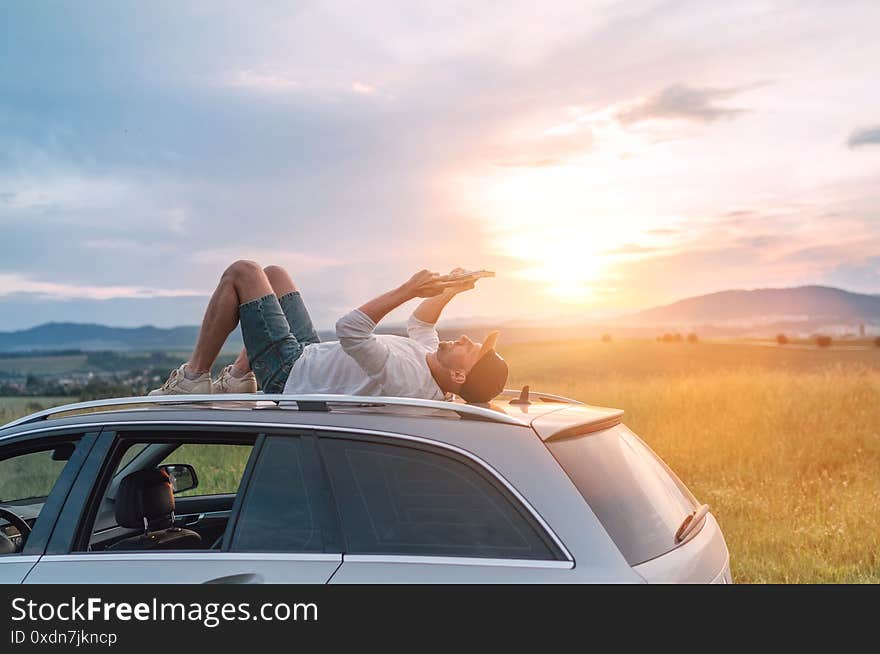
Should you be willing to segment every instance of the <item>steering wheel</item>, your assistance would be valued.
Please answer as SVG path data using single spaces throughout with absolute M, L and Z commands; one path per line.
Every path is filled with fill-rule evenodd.
M 20 545 L 18 551 L 22 550 L 28 538 L 32 531 L 32 529 L 24 519 L 6 508 L 0 506 L 0 517 L 4 518 L 11 524 L 17 528 L 21 537 Z M 12 540 L 0 532 L 0 537 L 10 541 Z

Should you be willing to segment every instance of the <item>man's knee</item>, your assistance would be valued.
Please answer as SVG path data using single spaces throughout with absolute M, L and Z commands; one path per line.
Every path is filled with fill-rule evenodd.
M 228 266 L 224 273 L 224 277 L 226 277 L 233 281 L 244 279 L 262 274 L 262 268 L 257 262 L 249 260 L 238 260 Z
M 282 289 L 286 292 L 292 290 L 296 290 L 296 286 L 287 270 L 281 266 L 275 265 L 269 265 L 262 269 L 269 280 L 273 288 Z

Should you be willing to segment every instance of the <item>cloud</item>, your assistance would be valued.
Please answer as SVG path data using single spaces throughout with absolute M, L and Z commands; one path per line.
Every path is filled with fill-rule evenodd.
M 628 243 L 605 251 L 603 254 L 621 256 L 641 256 L 652 255 L 661 252 L 659 248 L 632 243 Z
M 0 273 L 0 297 L 12 295 L 29 294 L 39 296 L 48 299 L 70 299 L 74 298 L 85 299 L 104 300 L 114 298 L 162 298 L 204 296 L 204 291 L 188 289 L 167 289 L 132 286 L 101 286 L 39 281 L 14 273 L 10 274 Z
M 115 4 L 110 31 L 106 10 L 63 5 L 48 13 L 19 2 L 6 21 L 17 26 L 0 40 L 0 60 L 5 62 L 0 120 L 0 274 L 19 275 L 11 286 L 66 297 L 211 290 L 225 265 L 238 258 L 285 264 L 308 292 L 310 310 L 328 326 L 346 309 L 391 287 L 419 268 L 493 267 L 500 273 L 486 294 L 455 300 L 451 316 L 473 301 L 473 312 L 502 315 L 533 312 L 542 294 L 507 276 L 520 262 L 495 261 L 488 222 L 536 219 L 535 235 L 565 227 L 562 239 L 591 239 L 596 223 L 608 232 L 608 249 L 620 244 L 683 250 L 699 237 L 741 248 L 722 267 L 710 256 L 692 258 L 665 273 L 647 252 L 616 257 L 622 268 L 639 263 L 641 275 L 624 275 L 621 298 L 651 286 L 650 304 L 666 297 L 663 285 L 708 278 L 703 287 L 775 279 L 780 265 L 766 262 L 782 248 L 761 242 L 751 251 L 736 238 L 765 232 L 796 236 L 798 244 L 835 243 L 853 227 L 799 235 L 811 225 L 828 225 L 816 212 L 836 208 L 878 235 L 875 159 L 851 155 L 832 130 L 828 150 L 821 149 L 830 125 L 869 126 L 877 92 L 858 63 L 876 59 L 878 42 L 863 14 L 815 3 L 786 9 L 787 17 L 758 32 L 747 28 L 777 9 L 709 3 L 547 3 L 538 16 L 526 1 L 478 6 L 475 18 L 454 5 L 421 6 L 267 3 L 206 8 L 195 2 L 164 3 L 159 13 L 144 5 Z M 121 304 L 117 320 L 199 322 L 204 298 L 58 301 L 57 320 L 78 306 Z M 37 309 L 0 310 L 0 325 L 40 320 L 51 313 L 46 299 Z M 764 211 L 780 198 L 820 197 L 815 209 L 791 210 L 791 218 Z M 780 80 L 779 85 L 748 97 L 738 82 L 766 77 Z M 761 212 L 736 224 L 714 220 L 724 209 L 743 207 Z M 826 193 L 818 184 L 845 182 L 852 185 Z M 834 263 L 853 260 L 847 244 Z M 170 308 L 162 317 L 153 312 L 151 301 Z M 731 119 L 731 129 L 701 129 Z M 836 48 L 844 32 L 851 47 Z
M 495 146 L 493 154 L 493 165 L 505 167 L 541 168 L 562 165 L 571 159 L 590 151 L 595 146 L 595 137 L 590 125 L 577 123 L 572 125 L 559 126 L 545 130 L 536 134 L 518 134 L 511 143 Z
M 514 167 L 539 168 L 560 165 L 564 163 L 565 160 L 549 158 L 537 159 L 527 156 L 521 155 L 511 159 L 494 162 L 496 166 L 505 167 Z
M 355 81 L 351 86 L 352 91 L 356 94 L 367 95 L 375 93 L 376 89 L 375 87 L 369 84 L 358 81 Z
M 852 149 L 865 146 L 874 145 L 880 145 L 880 125 L 875 126 L 865 127 L 854 130 L 850 135 L 847 141 L 848 147 Z
M 43 174 L 39 175 L 33 174 L 26 176 L 19 175 L 0 179 L 0 215 L 33 211 L 43 211 L 59 207 L 78 210 L 86 209 L 90 210 L 110 206 L 125 198 L 130 189 L 129 185 L 123 181 L 110 178 L 90 178 L 77 174 Z
M 729 88 L 695 87 L 684 84 L 673 84 L 648 97 L 637 97 L 609 103 L 599 107 L 571 106 L 567 108 L 568 115 L 565 120 L 526 138 L 520 138 L 517 143 L 518 148 L 529 153 L 510 155 L 495 163 L 502 166 L 543 167 L 563 164 L 572 158 L 582 156 L 595 149 L 602 149 L 603 143 L 611 145 L 617 158 L 624 161 L 636 158 L 631 148 L 638 150 L 647 142 L 655 144 L 668 140 L 675 132 L 654 129 L 639 135 L 627 128 L 638 123 L 679 122 L 709 123 L 724 119 L 731 119 L 750 110 L 743 108 L 719 106 L 718 102 L 748 90 L 756 85 Z M 671 129 L 678 130 L 674 124 Z
M 193 261 L 203 264 L 227 265 L 239 259 L 249 259 L 254 260 L 264 265 L 281 265 L 290 269 L 291 273 L 318 272 L 329 267 L 342 265 L 344 261 L 335 258 L 281 249 L 254 248 L 248 245 L 234 248 L 224 248 L 200 251 L 193 254 Z
M 880 286 L 880 256 L 872 256 L 858 262 L 840 264 L 836 266 L 826 274 L 823 281 L 850 290 L 876 294 Z
M 724 119 L 731 119 L 748 111 L 748 109 L 719 106 L 716 103 L 745 91 L 747 87 L 720 88 L 714 87 L 695 87 L 684 84 L 674 84 L 620 111 L 616 117 L 623 124 L 630 124 L 650 120 L 681 120 L 704 123 L 709 123 Z
M 281 93 L 295 91 L 300 88 L 300 82 L 285 75 L 245 69 L 232 71 L 224 77 L 224 84 L 227 86 L 270 93 Z

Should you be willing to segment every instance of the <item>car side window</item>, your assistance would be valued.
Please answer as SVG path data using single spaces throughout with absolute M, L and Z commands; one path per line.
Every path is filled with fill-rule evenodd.
M 311 441 L 292 436 L 269 436 L 261 448 L 245 493 L 230 547 L 231 551 L 246 552 L 324 552 L 324 545 L 321 528 L 319 492 L 323 483 L 319 470 L 317 456 Z
M 257 435 L 214 435 L 204 432 L 193 434 L 122 434 L 105 464 L 105 472 L 99 476 L 103 481 L 80 531 L 82 535 L 74 551 L 154 551 L 172 549 L 218 551 Z M 168 506 L 152 505 L 148 510 L 144 506 L 147 497 L 154 498 L 157 494 L 151 490 L 148 472 L 170 464 L 191 466 L 196 486 L 190 490 L 174 490 Z M 185 530 L 185 538 L 172 539 L 169 529 Z M 150 538 L 137 540 L 138 532 L 155 534 Z M 147 529 L 141 526 L 148 512 Z
M 48 496 L 66 464 L 66 460 L 59 460 L 54 457 L 54 450 L 49 450 L 27 453 L 0 461 L 0 502 L 24 502 L 30 500 L 37 500 Z
M 50 494 L 60 478 L 75 448 L 75 443 L 68 442 L 1 457 L 0 460 L 0 508 L 23 520 L 33 529 Z M 0 555 L 20 553 L 23 540 L 19 529 L 8 516 L 0 514 Z
M 382 554 L 552 560 L 560 558 L 522 506 L 511 496 L 462 457 L 414 447 L 367 441 L 329 438 L 321 438 L 321 449 L 326 461 L 341 520 L 346 554 Z
M 190 464 L 195 466 L 198 472 L 198 487 L 175 494 L 177 498 L 184 497 L 223 494 L 235 494 L 237 490 L 252 449 L 251 445 L 239 445 L 188 443 L 180 446 L 165 457 L 159 465 L 176 464 Z

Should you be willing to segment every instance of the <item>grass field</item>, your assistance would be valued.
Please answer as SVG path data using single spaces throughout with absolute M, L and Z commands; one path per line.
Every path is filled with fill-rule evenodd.
M 9 421 L 36 411 L 77 401 L 76 398 L 66 397 L 51 397 L 41 396 L 19 397 L 6 397 L 0 396 L 0 425 L 4 424 Z
M 511 384 L 567 395 L 590 403 L 626 409 L 625 422 L 662 456 L 701 500 L 710 504 L 722 527 L 730 549 L 733 574 L 737 582 L 880 582 L 880 429 L 880 348 L 858 352 L 755 347 L 751 345 L 569 342 L 513 345 L 501 350 L 511 365 Z
M 83 370 L 87 359 L 85 354 L 24 357 L 6 357 L 0 356 L 0 372 L 25 375 L 33 373 L 40 374 L 63 374 Z
M 722 526 L 731 552 L 733 576 L 737 582 L 880 582 L 880 426 L 880 348 L 859 350 L 768 347 L 744 343 L 663 344 L 650 341 L 516 343 L 500 349 L 511 366 L 510 387 L 529 383 L 533 389 L 571 396 L 589 403 L 626 409 L 625 421 L 670 464 L 701 501 L 709 503 Z M 186 462 L 197 465 L 204 488 L 225 487 L 230 483 L 231 466 L 217 459 L 199 463 L 192 454 Z M 64 402 L 64 398 L 0 398 L 0 422 L 26 412 L 28 401 L 48 405 Z

